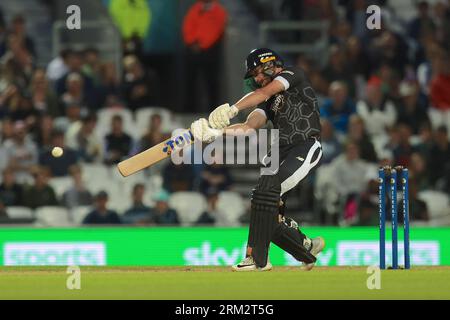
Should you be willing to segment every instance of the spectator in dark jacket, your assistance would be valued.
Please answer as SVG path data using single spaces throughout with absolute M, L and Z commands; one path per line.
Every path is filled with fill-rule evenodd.
M 123 121 L 121 115 L 116 115 L 112 118 L 111 129 L 111 133 L 105 137 L 106 147 L 105 163 L 109 165 L 118 163 L 129 155 L 131 151 L 132 147 L 132 138 L 128 134 L 124 132 L 123 127 Z
M 82 178 L 82 174 L 81 167 L 77 165 L 74 165 L 69 168 L 69 171 L 73 181 L 73 185 L 67 190 L 63 193 L 62 202 L 65 207 L 69 209 L 74 208 L 78 206 L 84 206 L 91 205 L 93 201 L 93 198 L 91 193 L 84 185 Z
M 55 192 L 52 187 L 48 185 L 49 170 L 44 167 L 37 167 L 32 170 L 35 184 L 25 189 L 24 196 L 24 205 L 30 208 L 35 209 L 42 206 L 53 206 L 58 205 Z
M 168 203 L 169 198 L 169 194 L 166 190 L 162 190 L 157 194 L 155 195 L 154 199 L 156 203 L 155 204 L 154 208 L 152 208 L 152 213 L 155 224 L 168 225 L 177 225 L 180 223 L 177 212 L 173 209 L 169 208 Z
M 151 212 L 151 208 L 144 203 L 145 186 L 140 183 L 136 183 L 138 184 L 134 185 L 132 194 L 133 200 L 132 206 L 127 210 L 125 212 L 123 218 L 124 223 L 133 223 L 137 224 L 148 223 L 153 222 L 153 217 Z
M 227 190 L 230 188 L 232 181 L 228 168 L 221 164 L 213 163 L 213 164 L 205 166 L 202 171 L 201 174 L 200 191 L 205 194 L 207 194 L 209 189 L 214 188 L 218 192 Z
M 95 198 L 95 206 L 94 210 L 89 213 L 84 219 L 82 223 L 85 224 L 120 224 L 121 222 L 120 218 L 116 212 L 107 208 L 108 194 L 104 191 L 100 191 Z
M 15 179 L 14 171 L 8 168 L 3 171 L 3 179 L 0 185 L 0 198 L 5 206 L 23 206 L 23 189 L 22 185 L 18 184 Z
M 60 131 L 56 130 L 52 134 L 52 140 L 53 146 L 62 148 L 64 152 L 60 157 L 54 157 L 50 148 L 46 149 L 39 157 L 39 163 L 43 166 L 47 166 L 50 170 L 52 175 L 55 177 L 67 176 L 69 173 L 69 167 L 77 163 L 78 157 L 76 152 L 70 148 L 65 148 L 64 137 L 64 133 Z
M 122 86 L 122 91 L 123 97 L 129 108 L 133 111 L 142 107 L 147 107 L 153 105 L 157 105 L 159 101 L 157 96 L 159 91 L 157 87 L 156 75 L 153 74 L 144 69 L 140 61 L 133 55 L 129 55 L 124 58 L 124 63 L 125 73 Z
M 169 192 L 186 191 L 192 191 L 194 185 L 195 175 L 193 169 L 191 165 L 183 164 L 174 164 L 171 160 L 169 163 L 163 170 L 162 177 L 163 175 L 163 188 Z

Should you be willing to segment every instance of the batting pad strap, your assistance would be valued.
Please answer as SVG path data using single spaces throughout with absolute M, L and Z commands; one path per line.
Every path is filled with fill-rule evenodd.
M 293 256 L 297 260 L 306 263 L 311 263 L 316 262 L 316 258 L 303 246 L 303 243 L 305 236 L 299 233 L 299 231 L 293 228 L 288 227 L 283 223 L 279 223 L 276 227 L 273 232 L 272 242 L 279 247 Z

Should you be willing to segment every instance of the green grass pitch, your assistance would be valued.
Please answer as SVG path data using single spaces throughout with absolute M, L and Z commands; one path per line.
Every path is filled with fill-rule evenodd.
M 66 283 L 68 276 L 64 267 L 0 267 L 0 299 L 159 299 L 163 300 L 208 299 L 218 300 L 237 299 L 388 299 L 450 299 L 450 267 L 415 267 L 410 270 L 386 270 L 381 272 L 381 289 L 369 290 L 366 285 L 369 275 L 364 267 L 317 267 L 308 272 L 296 267 L 275 267 L 271 272 L 231 272 L 229 268 L 219 267 L 81 267 L 81 290 L 67 290 Z

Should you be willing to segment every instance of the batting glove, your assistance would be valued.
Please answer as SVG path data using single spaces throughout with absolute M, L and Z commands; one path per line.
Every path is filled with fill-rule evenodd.
M 239 110 L 235 105 L 231 106 L 227 103 L 216 108 L 209 116 L 209 124 L 211 128 L 218 129 L 222 129 L 230 125 L 230 120 L 238 114 Z
M 210 143 L 223 134 L 223 130 L 219 129 L 214 129 L 210 128 L 208 122 L 205 118 L 201 118 L 201 119 L 194 121 L 191 125 L 191 131 L 194 137 L 194 138 L 207 143 Z

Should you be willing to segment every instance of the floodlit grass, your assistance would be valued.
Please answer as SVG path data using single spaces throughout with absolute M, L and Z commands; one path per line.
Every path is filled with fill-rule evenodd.
M 163 300 L 208 299 L 220 300 L 235 299 L 389 299 L 450 299 L 450 267 L 416 267 L 410 270 L 386 270 L 381 272 L 381 290 L 368 290 L 366 283 L 369 276 L 364 267 L 317 267 L 308 272 L 296 267 L 275 267 L 271 272 L 231 272 L 229 268 L 219 267 L 81 267 L 81 290 L 68 290 L 65 285 L 69 275 L 64 267 L 0 267 L 0 299 L 159 299 Z

